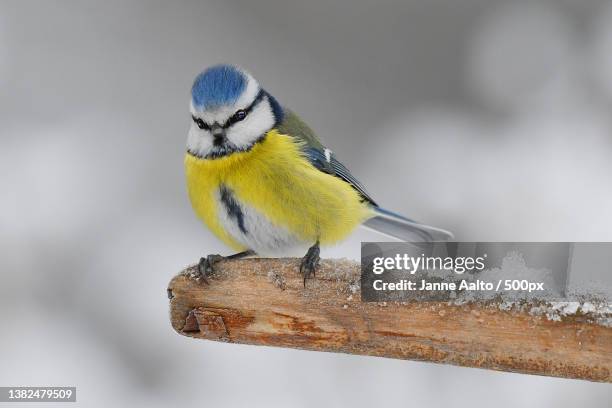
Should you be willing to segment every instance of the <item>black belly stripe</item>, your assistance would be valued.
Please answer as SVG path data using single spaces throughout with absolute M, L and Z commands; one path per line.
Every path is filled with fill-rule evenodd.
M 240 206 L 234 197 L 233 193 L 226 185 L 221 185 L 219 190 L 220 194 L 221 201 L 223 204 L 229 217 L 235 219 L 241 232 L 247 235 L 247 230 L 244 223 L 244 215 Z

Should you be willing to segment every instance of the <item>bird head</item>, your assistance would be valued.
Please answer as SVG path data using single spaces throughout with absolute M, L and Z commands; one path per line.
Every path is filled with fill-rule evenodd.
M 264 138 L 266 133 L 282 119 L 282 109 L 276 100 L 260 87 L 259 83 L 246 71 L 233 65 L 218 65 L 206 69 L 196 77 L 191 90 L 191 101 L 190 108 L 192 120 L 187 141 L 187 149 L 190 154 L 197 157 L 211 159 L 222 157 L 237 152 L 250 150 L 256 143 Z

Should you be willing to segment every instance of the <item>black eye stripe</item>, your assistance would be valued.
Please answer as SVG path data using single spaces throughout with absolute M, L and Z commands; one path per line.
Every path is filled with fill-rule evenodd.
M 261 88 L 256 97 L 250 105 L 244 109 L 239 110 L 234 113 L 234 115 L 230 117 L 222 127 L 223 129 L 227 129 L 235 123 L 245 119 L 248 115 L 263 99 L 266 94 L 264 90 Z M 212 127 L 201 119 L 193 115 L 192 114 L 192 119 L 200 129 L 208 130 Z
M 205 122 L 203 120 L 192 115 L 192 119 L 200 129 L 210 130 L 210 126 Z
M 231 117 L 227 121 L 223 126 L 224 129 L 226 129 L 235 123 L 244 119 L 263 99 L 265 95 L 264 89 L 260 89 L 260 90 L 253 102 L 246 108 L 238 111 Z M 244 116 L 240 120 L 237 116 L 239 112 L 244 112 Z

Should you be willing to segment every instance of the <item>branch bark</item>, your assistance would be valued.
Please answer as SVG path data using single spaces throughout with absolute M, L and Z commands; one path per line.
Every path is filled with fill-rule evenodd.
M 284 347 L 426 361 L 490 369 L 605 382 L 612 382 L 612 328 L 587 321 L 583 316 L 569 316 L 560 321 L 549 321 L 545 317 L 533 316 L 526 312 L 501 310 L 494 304 L 473 304 L 458 306 L 433 302 L 391 303 L 361 303 L 359 287 L 360 264 L 345 260 L 323 260 L 315 278 L 308 281 L 305 289 L 298 271 L 299 259 L 245 259 L 219 262 L 216 266 L 216 272 L 207 285 L 194 279 L 195 267 L 189 267 L 171 280 L 168 290 L 171 324 L 178 333 L 189 337 L 227 342 Z

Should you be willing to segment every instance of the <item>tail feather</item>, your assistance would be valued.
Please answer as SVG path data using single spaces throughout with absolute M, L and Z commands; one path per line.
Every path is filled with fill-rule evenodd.
M 423 242 L 446 241 L 454 239 L 453 234 L 442 229 L 422 224 L 385 209 L 378 207 L 374 207 L 376 215 L 365 222 L 364 226 L 391 237 L 410 242 Z

